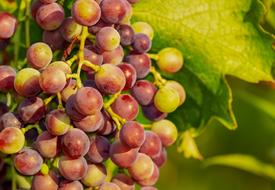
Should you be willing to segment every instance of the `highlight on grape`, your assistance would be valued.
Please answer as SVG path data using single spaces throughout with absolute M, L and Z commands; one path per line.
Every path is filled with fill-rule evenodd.
M 160 174 L 159 168 L 165 164 L 167 157 L 166 148 L 172 145 L 176 142 L 178 134 L 177 128 L 174 123 L 165 118 L 184 103 L 186 97 L 184 88 L 179 82 L 166 79 L 162 74 L 172 74 L 182 69 L 184 62 L 182 53 L 176 48 L 168 47 L 155 54 L 150 52 L 154 35 L 154 30 L 148 23 L 142 22 L 131 23 L 132 7 L 139 0 L 77 0 L 73 2 L 70 15 L 66 15 L 61 1 L 51 0 L 34 0 L 31 6 L 31 15 L 33 19 L 43 32 L 42 37 L 39 42 L 31 43 L 26 52 L 26 64 L 21 70 L 8 65 L 0 65 L 0 92 L 7 95 L 7 102 L 0 102 L 0 147 L 1 157 L 0 162 L 4 162 L 12 168 L 15 176 L 27 177 L 31 179 L 30 190 L 79 190 L 88 189 L 111 190 L 133 190 L 139 187 L 143 190 L 154 190 Z M 0 47 L 3 52 L 20 24 L 14 15 L 6 12 L 0 12 Z M 9 188 L 17 189 L 14 183 Z

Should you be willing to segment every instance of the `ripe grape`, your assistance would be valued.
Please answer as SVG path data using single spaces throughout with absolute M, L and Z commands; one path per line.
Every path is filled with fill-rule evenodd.
M 53 67 L 47 67 L 41 74 L 41 75 L 39 79 L 39 83 L 42 89 L 45 93 L 54 94 L 61 92 L 66 85 L 66 76 L 64 72 L 60 69 L 57 69 Z
M 123 72 L 126 79 L 126 83 L 124 89 L 122 90 L 127 90 L 131 89 L 134 85 L 136 81 L 137 77 L 137 74 L 135 69 L 132 65 L 127 63 L 124 63 L 117 66 L 123 71 Z
M 0 12 L 0 29 L 1 27 L 0 34 L 0 38 L 2 39 L 6 39 L 11 38 L 14 34 L 16 30 L 17 25 L 17 21 L 15 17 L 9 13 L 7 12 Z
M 98 129 L 104 125 L 104 118 L 101 112 L 99 111 L 98 110 L 95 114 L 91 115 L 89 115 L 85 117 L 79 121 L 73 121 L 74 125 L 78 128 L 86 132 L 94 132 L 98 130 Z
M 62 61 L 54 61 L 56 62 L 51 62 L 53 63 L 49 64 L 47 68 L 49 68 L 58 69 L 62 71 L 66 74 L 71 74 L 72 72 L 70 67 L 66 62 Z
M 151 157 L 153 157 L 159 154 L 162 150 L 162 143 L 159 137 L 156 133 L 150 131 L 146 131 L 145 134 L 145 140 L 141 147 L 139 151 Z
M 173 88 L 167 86 L 163 86 L 165 87 L 160 88 L 157 92 L 154 98 L 154 103 L 157 109 L 161 111 L 161 112 L 170 113 L 176 110 L 180 103 L 180 100 L 178 92 Z
M 108 115 L 104 112 L 103 111 L 104 120 L 104 124 L 98 129 L 97 133 L 101 135 L 106 136 L 110 135 L 116 131 L 116 127 L 113 120 L 111 119 L 109 115 Z
M 33 44 L 28 48 L 27 53 L 27 60 L 30 66 L 38 70 L 45 68 L 52 60 L 53 55 L 52 54 L 51 48 L 45 43 L 41 42 L 38 42 Z
M 55 30 L 60 27 L 65 17 L 65 15 L 64 10 L 62 6 L 56 3 L 51 3 L 49 4 L 45 4 L 39 7 L 36 14 L 36 21 L 37 23 L 42 29 L 50 31 Z
M 103 62 L 106 63 L 117 65 L 121 63 L 123 59 L 124 55 L 124 53 L 123 48 L 119 45 L 118 47 L 111 51 L 107 51 L 103 52 Z
M 171 121 L 167 120 L 159 120 L 161 121 L 154 122 L 152 125 L 152 131 L 157 134 L 160 138 L 163 145 L 164 146 L 170 146 L 176 141 L 178 134 L 178 132 L 176 126 Z
M 175 81 L 167 81 L 165 85 L 166 86 L 173 88 L 178 92 L 180 100 L 180 104 L 181 106 L 184 102 L 186 98 L 186 94 L 184 89 L 182 85 L 179 83 Z
M 13 127 L 9 127 L 4 129 L 0 132 L 0 151 L 5 154 L 13 154 L 19 152 L 24 146 L 25 141 L 25 137 L 22 131 L 18 128 Z
M 64 88 L 61 92 L 61 96 L 63 101 L 66 102 L 67 102 L 67 101 L 71 95 L 75 94 L 77 90 L 76 85 L 76 80 L 72 79 L 70 79 L 69 81 L 68 79 L 66 86 Z
M 136 23 L 132 24 L 132 27 L 135 33 L 137 34 L 141 33 L 146 35 L 152 40 L 154 36 L 154 31 L 153 29 L 148 23 L 144 22 L 134 22 Z
M 153 157 L 152 158 L 152 159 L 157 166 L 160 167 L 164 165 L 166 163 L 167 159 L 167 153 L 165 148 L 163 148 L 161 152 L 157 155 Z
M 3 91 L 12 90 L 14 86 L 14 82 L 16 74 L 16 72 L 12 67 L 4 65 L 0 65 L 0 91 Z
M 112 178 L 111 182 L 114 183 L 119 186 L 121 190 L 134 190 L 135 188 L 135 184 L 133 180 L 127 175 L 123 173 L 119 173 L 117 174 Z
M 134 40 L 134 31 L 130 25 L 122 24 L 120 26 L 119 24 L 116 28 L 120 35 L 120 41 L 122 42 L 120 42 L 122 46 L 128 46 L 132 44 Z
M 33 19 L 35 20 L 36 16 L 36 14 L 39 8 L 43 5 L 45 5 L 39 0 L 34 0 L 31 5 L 31 14 Z
M 80 121 L 86 116 L 84 116 L 77 111 L 74 105 L 75 98 L 75 94 L 71 95 L 68 99 L 66 103 L 66 107 L 65 108 L 66 112 L 70 118 L 74 121 Z
M 147 35 L 140 33 L 141 34 L 136 34 L 133 41 L 132 46 L 134 50 L 134 52 L 139 53 L 144 53 L 148 52 L 151 48 L 151 41 Z
M 46 175 L 45 175 L 41 173 L 36 174 L 33 178 L 32 181 L 32 190 L 58 190 L 58 179 L 56 175 L 53 171 L 51 171 Z
M 43 159 L 42 158 L 37 151 L 34 150 L 30 148 L 25 148 L 20 151 L 20 152 L 16 154 L 13 160 L 14 165 L 18 172 L 19 172 L 24 175 L 34 175 L 39 172 L 43 163 Z
M 101 185 L 104 181 L 106 179 L 107 173 L 105 166 L 102 164 L 89 164 L 88 167 L 86 175 L 81 179 L 81 180 L 83 184 L 89 187 L 96 187 Z
M 182 54 L 178 49 L 174 48 L 165 48 L 158 53 L 158 57 L 157 64 L 162 71 L 170 73 L 174 73 L 179 71 L 182 68 L 183 64 L 183 58 Z
M 99 91 L 94 88 L 90 87 L 83 87 L 79 89 L 75 95 L 75 99 L 74 104 L 77 111 L 83 115 L 89 115 L 94 114 L 98 111 L 100 111 L 103 105 L 103 100 L 102 96 Z
M 164 113 L 160 111 L 156 108 L 154 104 L 151 104 L 147 106 L 143 106 L 142 109 L 144 116 L 148 119 L 152 121 L 158 121 L 167 117 L 167 113 Z
M 49 133 L 50 132 L 44 131 L 43 133 L 38 136 L 35 142 L 35 146 L 36 150 L 38 150 L 41 155 L 46 158 L 53 158 L 59 153 L 60 149 L 59 144 L 59 140 L 57 136 L 54 136 Z
M 138 104 L 136 100 L 130 95 L 126 94 L 123 94 L 119 96 L 111 106 L 112 110 L 121 117 L 127 120 L 133 120 L 137 117 L 138 111 Z
M 100 29 L 96 35 L 96 43 L 98 47 L 105 51 L 111 51 L 115 49 L 119 46 L 120 42 L 120 36 L 118 32 L 112 27 L 102 27 L 104 28 Z
M 157 89 L 155 85 L 149 81 L 145 80 L 140 80 L 136 82 L 136 83 L 131 90 L 131 93 L 139 103 L 141 105 L 146 106 L 152 103 L 154 99 L 155 94 L 157 91 Z
M 149 74 L 151 65 L 151 60 L 148 56 L 147 54 L 129 54 L 125 59 L 129 64 L 133 65 L 136 70 L 137 74 L 137 78 L 141 79 L 142 78 L 146 77 Z
M 62 181 L 59 185 L 59 186 L 58 190 L 84 190 L 83 185 L 78 181 Z
M 85 155 L 88 151 L 89 150 L 90 142 L 88 137 L 82 130 L 75 128 L 71 129 L 62 137 L 62 149 L 64 153 L 65 154 L 71 158 L 73 158 L 75 159 Z
M 135 121 L 129 121 L 123 125 L 120 131 L 119 137 L 121 142 L 128 146 L 132 148 L 137 148 L 141 146 L 144 142 L 145 140 L 145 136 L 143 127 L 137 122 Z
M 154 169 L 154 164 L 150 157 L 145 154 L 141 153 L 138 153 L 137 158 L 134 162 L 128 169 L 129 172 L 132 177 L 136 180 L 141 181 L 139 180 L 144 180 L 148 178 L 153 175 Z
M 33 97 L 31 98 L 27 98 L 23 100 L 20 104 L 18 108 L 18 112 L 19 116 L 25 124 L 26 123 L 35 123 L 39 121 L 44 115 L 46 111 L 46 109 L 44 103 L 42 99 L 38 97 Z
M 70 118 L 65 112 L 65 111 L 58 109 L 52 111 L 46 115 L 46 119 L 45 121 L 46 127 L 49 133 L 55 136 L 65 135 L 64 134 L 68 131 L 71 126 L 70 125 Z
M 124 88 L 126 81 L 125 77 L 121 69 L 118 67 L 114 65 L 110 64 L 105 64 L 103 65 L 102 65 L 100 70 L 95 75 L 95 81 L 97 86 L 101 92 L 108 94 L 114 94 L 120 91 Z
M 8 112 L 6 113 L 1 116 L 0 117 L 0 130 L 1 130 L 8 127 L 12 127 L 21 128 L 22 125 L 20 121 L 19 122 L 19 118 L 15 114 L 11 112 Z
M 86 26 L 91 26 L 97 23 L 99 20 L 101 16 L 101 11 L 99 5 L 93 0 L 78 0 L 74 2 L 72 9 L 72 15 L 75 21 L 80 24 Z
M 47 44 L 51 47 L 52 51 L 64 49 L 65 45 L 65 41 L 62 36 L 58 28 L 57 30 L 49 31 L 45 31 L 43 32 L 42 41 Z
M 88 166 L 85 158 L 81 157 L 74 159 L 64 156 L 62 156 L 59 161 L 59 171 L 62 176 L 68 180 L 74 181 L 75 180 L 79 180 L 83 178 L 86 175 L 88 170 Z
M 125 17 L 127 9 L 127 4 L 126 6 L 125 0 L 103 0 L 101 3 L 102 18 L 105 22 L 112 23 L 114 24 L 119 22 Z
M 143 186 L 150 186 L 155 185 L 158 180 L 159 176 L 159 169 L 157 165 L 155 163 L 154 165 L 154 169 L 152 175 L 150 177 L 143 180 L 139 180 L 138 183 Z
M 111 160 L 118 166 L 122 168 L 126 168 L 130 167 L 134 163 L 137 158 L 138 152 L 138 148 L 133 149 L 121 143 L 120 141 L 116 140 L 117 141 L 113 142 L 110 148 L 110 152 Z
M 106 182 L 102 184 L 99 188 L 99 190 L 121 190 L 119 186 L 117 184 L 109 182 Z
M 73 18 L 71 17 L 69 17 L 65 19 L 60 28 L 60 32 L 62 36 L 66 41 L 71 42 L 74 38 L 79 36 L 81 34 L 82 30 L 82 26 L 75 22 Z
M 110 144 L 107 138 L 106 138 L 102 136 L 99 136 L 95 135 L 97 136 L 92 136 L 90 139 L 90 147 L 88 152 L 87 155 L 88 160 L 92 163 L 97 163 L 95 164 L 101 163 L 108 159 L 109 155 Z
M 41 89 L 39 84 L 40 72 L 34 69 L 30 68 L 27 68 L 20 70 L 17 74 L 14 81 L 14 87 L 17 93 L 22 96 L 26 97 L 30 97 L 35 96 L 41 91 Z

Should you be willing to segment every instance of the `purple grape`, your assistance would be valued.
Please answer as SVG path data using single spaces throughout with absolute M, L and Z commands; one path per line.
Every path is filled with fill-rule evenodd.
M 100 136 L 95 135 L 97 136 L 92 136 L 90 139 L 90 147 L 88 152 L 87 155 L 88 160 L 92 163 L 97 163 L 95 164 L 101 163 L 108 159 L 109 158 L 109 154 L 110 144 L 107 138 Z
M 11 38 L 14 34 L 16 30 L 17 25 L 17 21 L 15 17 L 9 13 L 7 12 L 0 12 L 0 29 L 1 27 L 0 34 L 0 38 L 2 39 L 6 39 Z
M 106 182 L 102 184 L 99 188 L 99 190 L 121 190 L 119 186 L 117 184 L 109 182 Z
M 53 158 L 59 153 L 60 149 L 59 144 L 59 140 L 57 136 L 52 136 L 49 132 L 45 131 L 43 133 L 38 136 L 35 142 L 35 146 L 36 150 L 38 150 L 41 155 L 46 158 Z
M 8 45 L 10 40 L 8 39 L 1 39 L 0 37 L 0 50 L 4 50 Z
M 119 45 L 117 48 L 111 51 L 107 51 L 103 52 L 103 62 L 105 63 L 117 65 L 121 63 L 123 59 L 124 55 L 124 53 L 123 48 Z
M 137 74 L 137 78 L 141 79 L 142 78 L 146 77 L 149 74 L 151 65 L 151 59 L 147 56 L 149 55 L 142 53 L 144 54 L 131 54 L 127 56 L 125 60 L 132 65 L 133 65 L 136 70 Z
M 0 117 L 0 130 L 8 127 L 12 127 L 21 128 L 22 125 L 18 118 L 18 116 L 11 112 L 8 112 L 6 113 L 1 116 Z
M 134 39 L 132 45 L 132 46 L 134 50 L 134 52 L 139 53 L 144 53 L 148 52 L 151 48 L 151 42 L 150 38 L 146 35 L 141 33 L 137 34 L 135 34 Z
M 127 4 L 126 6 L 125 0 L 103 0 L 101 3 L 102 18 L 105 22 L 109 23 L 113 23 L 114 24 L 119 22 L 125 17 L 127 9 Z
M 120 36 L 118 32 L 112 27 L 104 27 L 100 29 L 96 35 L 96 43 L 98 47 L 105 51 L 111 51 L 115 49 L 119 46 L 120 42 Z
M 145 117 L 152 121 L 158 121 L 164 119 L 166 116 L 167 118 L 167 113 L 164 113 L 158 110 L 154 105 L 155 104 L 151 104 L 147 106 L 143 106 L 142 109 L 143 113 Z
M 122 90 L 127 90 L 131 89 L 134 85 L 136 81 L 137 77 L 137 74 L 135 68 L 131 65 L 127 63 L 124 63 L 117 66 L 123 71 L 123 72 L 126 79 L 126 83 L 124 89 Z
M 162 145 L 161 141 L 159 137 L 156 133 L 150 131 L 146 131 L 145 134 L 145 140 L 140 149 L 139 152 L 143 153 L 151 157 L 153 157 L 159 154 L 162 150 Z
M 32 180 L 32 190 L 58 190 L 58 179 L 55 173 L 51 171 L 48 173 L 50 174 L 44 175 L 41 173 L 35 175 Z
M 104 120 L 104 124 L 98 129 L 97 133 L 101 135 L 106 136 L 110 135 L 116 131 L 116 127 L 114 123 L 114 122 L 110 116 L 109 116 L 104 112 L 103 111 Z
M 154 96 L 157 91 L 157 89 L 155 85 L 149 81 L 145 80 L 139 80 L 139 82 L 138 80 L 132 89 L 131 88 L 131 93 L 136 99 L 139 103 L 140 105 L 145 106 L 146 106 L 152 103 L 154 99 Z
M 65 107 L 66 112 L 70 118 L 74 121 L 80 121 L 84 118 L 86 117 L 84 116 L 77 111 L 74 105 L 75 99 L 75 94 L 74 94 L 72 95 L 68 98 L 68 99 L 66 103 L 66 109 Z
M 96 24 L 90 27 L 89 28 L 89 33 L 93 34 L 95 35 L 101 28 L 106 27 L 111 27 L 114 25 L 110 23 L 107 23 L 101 19 L 96 23 Z
M 14 88 L 14 79 L 15 81 L 16 72 L 12 67 L 4 65 L 0 65 L 0 91 L 4 91 L 11 90 Z
M 83 185 L 78 181 L 62 181 L 59 186 L 58 190 L 84 190 Z
M 143 127 L 137 122 L 135 121 L 129 121 L 123 125 L 120 131 L 119 137 L 121 142 L 128 146 L 132 148 L 137 148 L 141 146 L 144 143 L 145 139 L 145 135 Z
M 36 14 L 39 8 L 43 5 L 45 5 L 39 0 L 35 0 L 32 2 L 31 9 L 31 14 L 33 19 L 35 20 L 36 16 Z
M 120 187 L 121 190 L 135 190 L 135 182 L 127 175 L 123 173 L 119 173 L 117 174 L 113 177 L 111 181 Z
M 102 164 L 89 164 L 88 167 L 86 174 L 81 180 L 83 184 L 89 187 L 96 187 L 101 185 L 105 180 L 107 176 L 107 172 L 105 166 Z
M 51 47 L 52 51 L 64 49 L 65 45 L 65 41 L 62 36 L 58 28 L 57 30 L 49 31 L 44 31 L 43 34 L 42 41 L 47 44 Z
M 121 42 L 120 42 L 122 46 L 128 46 L 132 44 L 134 40 L 134 31 L 130 25 L 122 24 L 120 26 L 119 24 L 116 28 L 120 35 Z
M 86 132 L 94 132 L 96 131 L 104 125 L 104 118 L 101 112 L 99 111 L 98 110 L 95 114 L 91 115 L 89 115 L 85 117 L 79 121 L 73 121 L 74 125 L 78 128 Z

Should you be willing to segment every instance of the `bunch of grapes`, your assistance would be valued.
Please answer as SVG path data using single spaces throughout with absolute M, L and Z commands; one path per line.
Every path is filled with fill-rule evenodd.
M 3 159 L 12 159 L 12 165 L 20 175 L 32 177 L 32 190 L 83 190 L 83 188 L 105 190 L 135 190 L 135 185 L 140 186 L 142 190 L 155 190 L 154 186 L 159 177 L 159 169 L 167 160 L 166 148 L 172 145 L 177 139 L 177 128 L 172 122 L 166 119 L 167 115 L 177 109 L 185 100 L 185 90 L 178 82 L 163 79 L 157 68 L 166 73 L 175 73 L 183 67 L 183 58 L 181 52 L 174 48 L 165 48 L 157 54 L 149 54 L 154 33 L 153 29 L 149 24 L 142 22 L 130 23 L 132 12 L 132 5 L 138 0 L 76 0 L 72 5 L 71 16 L 66 18 L 63 7 L 54 0 L 35 0 L 31 6 L 32 17 L 43 31 L 43 40 L 33 44 L 28 48 L 26 58 L 29 67 L 16 72 L 11 66 L 5 65 L 0 66 L 0 91 L 12 95 L 12 99 L 19 104 L 8 107 L 6 103 L 0 103 L 0 150 L 3 154 Z M 1 44 L 14 34 L 17 22 L 13 16 L 7 13 L 0 13 L 0 36 Z M 54 56 L 54 52 L 64 52 L 62 57 Z

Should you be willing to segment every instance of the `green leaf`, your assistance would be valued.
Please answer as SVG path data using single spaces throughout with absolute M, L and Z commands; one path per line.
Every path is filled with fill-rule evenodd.
M 133 21 L 145 21 L 152 25 L 155 31 L 155 37 L 153 43 L 153 51 L 156 52 L 165 47 L 171 46 L 179 48 L 183 52 L 185 60 L 185 67 L 178 73 L 174 75 L 166 75 L 167 78 L 180 81 L 186 89 L 187 95 L 187 100 L 177 111 L 170 116 L 181 130 L 188 128 L 205 126 L 212 118 L 216 118 L 229 129 L 235 129 L 237 126 L 235 118 L 231 108 L 232 96 L 231 91 L 225 79 L 225 75 L 231 75 L 250 82 L 257 82 L 261 80 L 273 80 L 271 72 L 273 63 L 275 59 L 275 53 L 272 47 L 273 37 L 260 27 L 259 23 L 264 13 L 264 6 L 260 1 L 254 0 L 232 0 L 228 1 L 224 0 L 172 0 L 168 1 L 156 0 L 142 0 L 134 6 Z
M 271 164 L 267 164 L 262 162 L 258 160 L 252 156 L 239 154 L 232 154 L 230 155 L 225 155 L 213 157 L 208 159 L 204 161 L 204 166 L 207 167 L 215 165 L 220 165 L 227 166 L 235 168 L 246 171 L 259 176 L 271 178 L 271 179 L 275 180 L 275 166 Z

